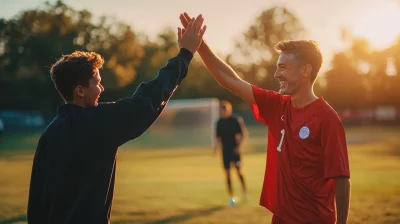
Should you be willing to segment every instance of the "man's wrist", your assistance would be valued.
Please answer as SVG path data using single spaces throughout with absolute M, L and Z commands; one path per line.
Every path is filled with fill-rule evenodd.
M 182 58 L 189 64 L 191 61 L 193 57 L 193 53 L 189 50 L 186 48 L 180 48 L 180 52 L 179 50 L 178 56 Z
M 200 54 L 206 49 L 207 45 L 207 43 L 203 40 L 202 40 L 198 49 L 197 52 Z

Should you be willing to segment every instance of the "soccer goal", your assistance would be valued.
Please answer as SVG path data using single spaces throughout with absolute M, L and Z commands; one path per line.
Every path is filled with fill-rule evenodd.
M 216 98 L 202 98 L 200 99 L 190 99 L 170 100 L 163 112 L 156 122 L 150 127 L 148 131 L 136 141 L 143 147 L 169 148 L 196 147 L 212 147 L 216 144 L 215 139 L 215 126 L 219 116 L 219 100 Z

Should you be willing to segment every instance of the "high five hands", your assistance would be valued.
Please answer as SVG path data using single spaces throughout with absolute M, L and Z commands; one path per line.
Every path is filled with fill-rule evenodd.
M 184 26 L 184 30 L 179 27 L 178 28 L 178 43 L 180 48 L 184 48 L 190 51 L 194 54 L 195 54 L 199 47 L 202 41 L 202 39 L 207 27 L 206 25 L 203 26 L 204 19 L 201 14 L 196 17 L 190 18 L 189 16 L 187 20 L 185 16 L 185 24 L 183 24 L 182 19 L 183 18 L 180 18 L 183 26 Z M 186 13 L 185 14 L 188 16 Z
M 180 16 L 181 24 L 182 24 L 184 28 L 186 28 L 191 20 L 190 16 L 185 12 L 186 13 L 180 14 Z

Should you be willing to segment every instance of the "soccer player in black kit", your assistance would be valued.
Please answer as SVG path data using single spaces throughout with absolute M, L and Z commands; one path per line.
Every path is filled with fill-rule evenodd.
M 232 108 L 231 104 L 227 101 L 220 101 L 220 118 L 217 123 L 216 132 L 217 142 L 217 146 L 214 150 L 214 155 L 218 147 L 223 149 L 222 150 L 223 166 L 225 170 L 227 187 L 230 198 L 228 204 L 229 208 L 236 204 L 236 200 L 233 195 L 232 183 L 231 178 L 230 168 L 232 164 L 235 166 L 238 175 L 242 185 L 243 194 L 243 198 L 247 200 L 247 189 L 246 184 L 242 170 L 241 151 L 242 144 L 244 140 L 247 135 L 247 131 L 242 118 L 240 116 L 236 116 L 232 114 Z
M 104 63 L 104 59 L 97 53 L 76 51 L 71 54 L 62 56 L 51 68 L 50 73 L 56 88 L 66 103 L 58 108 L 57 115 L 44 132 L 40 138 L 35 154 L 32 168 L 27 215 L 29 224 L 109 224 L 115 182 L 117 150 L 119 146 L 130 140 L 137 138 L 151 126 L 159 116 L 172 95 L 178 86 L 186 76 L 188 71 L 188 66 L 199 46 L 206 27 L 202 25 L 204 20 L 200 14 L 196 19 L 192 19 L 185 31 L 178 27 L 178 41 L 180 49 L 179 53 L 168 61 L 166 65 L 159 70 L 157 77 L 150 81 L 141 83 L 132 96 L 111 103 L 98 103 L 99 96 L 104 91 L 99 70 Z

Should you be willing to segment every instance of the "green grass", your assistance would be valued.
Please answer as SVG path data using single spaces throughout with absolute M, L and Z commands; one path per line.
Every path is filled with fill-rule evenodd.
M 227 196 L 220 156 L 212 157 L 210 148 L 152 149 L 143 150 L 136 147 L 144 144 L 143 140 L 133 141 L 123 146 L 118 153 L 117 178 L 111 219 L 113 224 L 132 223 L 140 223 L 144 224 L 157 223 L 216 223 L 220 224 L 229 223 L 251 224 L 256 223 L 270 223 L 271 213 L 258 205 L 265 164 L 266 128 L 249 128 L 251 137 L 245 145 L 244 164 L 244 170 L 249 187 L 249 201 L 241 202 L 235 208 L 226 208 Z M 400 129 L 392 128 L 347 128 L 347 135 L 350 142 L 349 147 L 349 152 L 352 187 L 351 208 L 349 222 L 353 224 L 389 224 L 400 223 Z M 38 132 L 22 135 L 9 135 L 0 140 L 0 223 L 26 223 L 26 208 L 32 159 L 37 140 Z M 240 186 L 237 178 L 234 174 L 234 190 L 240 197 Z

